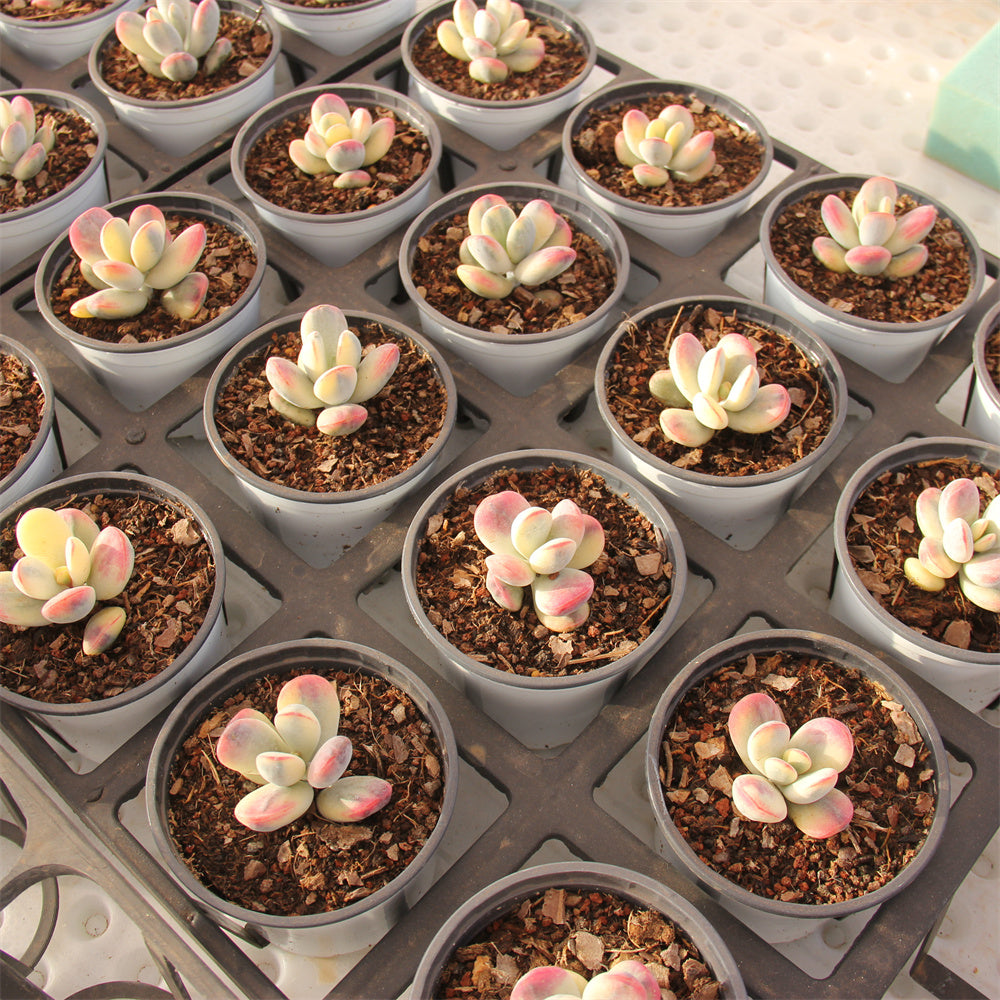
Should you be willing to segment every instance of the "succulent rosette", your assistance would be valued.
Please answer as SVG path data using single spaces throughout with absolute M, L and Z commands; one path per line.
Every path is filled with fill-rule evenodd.
M 36 128 L 35 111 L 30 101 L 21 95 L 16 95 L 12 99 L 0 98 L 0 176 L 8 176 L 17 181 L 29 180 L 40 172 L 55 144 L 54 120 L 47 115 L 41 127 Z
M 512 990 L 509 1000 L 661 1000 L 662 994 L 658 982 L 650 969 L 640 961 L 628 959 L 617 963 L 606 971 L 597 973 L 589 981 L 579 973 L 553 965 L 535 967 L 519 978 Z
M 336 686 L 319 675 L 305 673 L 285 683 L 279 692 L 273 722 L 256 709 L 244 708 L 233 716 L 218 739 L 215 752 L 219 762 L 260 786 L 239 800 L 233 813 L 238 821 L 253 831 L 270 832 L 292 823 L 314 806 L 323 818 L 338 823 L 360 822 L 386 805 L 392 795 L 391 783 L 373 776 L 343 776 L 354 753 L 350 739 L 339 734 L 340 704 Z
M 481 10 L 473 0 L 456 0 L 452 10 L 453 18 L 442 21 L 437 30 L 437 42 L 451 56 L 469 64 L 469 73 L 472 78 L 484 84 L 500 83 L 506 80 L 510 72 L 529 72 L 541 64 L 545 54 L 544 41 L 539 37 L 530 35 L 531 25 L 521 5 L 511 0 L 488 0 Z
M 616 156 L 623 165 L 631 168 L 636 181 L 644 187 L 661 187 L 672 179 L 694 184 L 709 174 L 715 166 L 714 133 L 707 129 L 695 134 L 694 118 L 686 106 L 674 104 L 664 108 L 655 119 L 651 119 L 639 109 L 631 109 L 623 115 L 622 128 L 615 137 L 614 146 Z
M 737 776 L 732 783 L 732 801 L 743 817 L 753 821 L 773 823 L 789 818 L 807 836 L 822 840 L 848 827 L 853 816 L 853 806 L 847 795 L 835 787 L 841 773 L 850 763 L 854 750 L 854 740 L 849 728 L 839 720 L 824 717 L 808 720 L 792 734 L 778 705 L 765 693 L 748 694 L 732 707 L 727 723 L 731 741 L 750 773 Z

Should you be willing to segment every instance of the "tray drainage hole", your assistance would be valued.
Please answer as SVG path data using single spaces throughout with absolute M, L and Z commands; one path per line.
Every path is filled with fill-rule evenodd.
M 27 973 L 26 979 L 40 989 L 44 989 L 49 979 L 48 968 L 44 962 L 40 961 L 33 970 Z
M 950 914 L 946 914 L 943 919 L 937 936 L 948 940 L 953 937 L 955 930 L 955 924 L 953 919 Z
M 84 922 L 84 928 L 87 934 L 92 938 L 96 938 L 101 936 L 108 930 L 109 924 L 109 920 L 106 914 L 102 913 L 94 913 L 86 918 Z
M 848 943 L 848 936 L 845 930 L 841 924 L 837 922 L 830 922 L 825 925 L 822 930 L 821 935 L 823 941 L 826 946 L 832 949 L 839 950 L 843 949 Z
M 255 958 L 255 963 L 261 972 L 269 979 L 273 982 L 276 982 L 282 971 L 280 962 L 274 956 L 266 955 L 257 955 Z

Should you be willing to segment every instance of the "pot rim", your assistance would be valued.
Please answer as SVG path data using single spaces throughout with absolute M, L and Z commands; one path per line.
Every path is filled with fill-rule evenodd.
M 586 188 L 622 208 L 638 213 L 683 219 L 737 206 L 751 197 L 763 184 L 770 170 L 774 156 L 773 142 L 762 121 L 745 106 L 726 94 L 701 84 L 650 77 L 643 79 L 609 84 L 576 106 L 571 112 L 563 128 L 561 146 L 563 160 L 572 171 L 576 180 Z M 658 93 L 662 91 L 677 92 L 697 97 L 707 105 L 723 113 L 745 130 L 756 133 L 764 146 L 760 170 L 747 185 L 724 198 L 703 205 L 691 206 L 662 206 L 648 205 L 622 196 L 598 183 L 586 173 L 573 153 L 572 141 L 582 121 L 591 110 L 607 107 L 624 99 Z
M 274 70 L 281 47 L 281 37 L 280 28 L 264 7 L 245 0 L 218 0 L 221 11 L 241 14 L 250 21 L 259 21 L 267 28 L 272 40 L 268 56 L 258 69 L 248 77 L 222 90 L 199 97 L 163 101 L 132 97 L 110 86 L 105 80 L 100 70 L 99 61 L 102 50 L 117 37 L 113 26 L 93 43 L 87 58 L 88 72 L 93 86 L 108 100 L 136 108 L 149 109 L 163 108 L 172 110 L 202 107 L 216 99 L 233 95 L 250 88 L 265 74 Z M 138 13 L 143 14 L 154 4 L 147 3 L 140 6 Z
M 86 167 L 77 176 L 58 192 L 32 205 L 4 213 L 0 218 L 0 231 L 9 222 L 20 221 L 56 205 L 61 199 L 69 197 L 90 180 L 97 171 L 104 169 L 108 143 L 108 129 L 103 117 L 91 103 L 73 93 L 68 93 L 41 88 L 20 88 L 0 91 L 0 96 L 9 99 L 14 96 L 23 96 L 35 103 L 37 99 L 51 106 L 72 111 L 89 123 L 97 138 L 97 150 Z
M 447 402 L 439 433 L 428 449 L 409 467 L 398 474 L 375 485 L 363 489 L 332 492 L 316 492 L 294 489 L 271 481 L 259 476 L 238 462 L 224 444 L 213 419 L 217 396 L 240 362 L 252 354 L 276 332 L 293 333 L 306 310 L 278 317 L 257 328 L 234 345 L 216 365 L 209 379 L 204 396 L 203 423 L 213 452 L 232 475 L 280 499 L 327 505 L 346 504 L 366 501 L 397 489 L 423 473 L 436 462 L 447 444 L 457 416 L 457 390 L 453 376 L 442 354 L 424 337 L 396 319 L 361 310 L 344 309 L 349 326 L 358 321 L 376 322 L 417 345 L 429 357 L 446 392 Z
M 26 365 L 31 371 L 42 390 L 42 414 L 35 440 L 14 467 L 6 476 L 0 477 L 0 494 L 13 485 L 26 473 L 42 448 L 55 422 L 56 410 L 56 394 L 48 370 L 35 353 L 19 341 L 0 333 L 0 354 L 10 354 Z
M 548 888 L 556 887 L 589 888 L 612 893 L 642 906 L 655 908 L 684 931 L 699 950 L 719 982 L 726 986 L 725 995 L 733 1000 L 743 1000 L 747 995 L 738 966 L 724 940 L 704 915 L 690 902 L 670 887 L 643 874 L 611 864 L 574 860 L 530 866 L 512 873 L 482 888 L 460 905 L 439 929 L 426 948 L 415 974 L 413 1000 L 425 1000 L 430 994 L 451 951 L 517 903 Z
M 835 321 L 860 330 L 876 333 L 897 334 L 901 331 L 912 332 L 931 331 L 945 325 L 951 326 L 969 311 L 982 294 L 985 281 L 985 256 L 966 223 L 939 200 L 921 190 L 899 181 L 894 181 L 900 194 L 906 194 L 923 204 L 930 204 L 936 207 L 940 216 L 948 218 L 963 237 L 969 253 L 969 267 L 970 287 L 965 299 L 954 309 L 935 318 L 918 322 L 890 322 L 865 319 L 832 308 L 810 294 L 793 282 L 778 262 L 771 246 L 770 232 L 777 218 L 784 209 L 816 191 L 834 192 L 840 189 L 859 188 L 870 175 L 851 173 L 825 173 L 810 176 L 774 193 L 761 219 L 758 236 L 768 276 L 772 277 L 797 299 L 828 321 Z
M 79 703 L 48 703 L 29 698 L 0 686 L 0 701 L 26 712 L 48 717 L 83 718 L 98 716 L 103 712 L 124 707 L 155 691 L 178 675 L 189 663 L 204 643 L 223 609 L 226 579 L 225 554 L 220 535 L 203 508 L 185 492 L 162 480 L 136 472 L 101 472 L 94 474 L 81 474 L 51 481 L 10 504 L 0 512 L 0 523 L 50 498 L 66 499 L 72 494 L 88 497 L 100 493 L 115 495 L 139 494 L 177 510 L 183 506 L 193 515 L 209 547 L 216 571 L 213 593 L 201 627 L 181 653 L 154 677 L 117 695 L 95 701 Z
M 43 31 L 41 30 L 65 29 L 71 26 L 83 24 L 88 24 L 105 19 L 111 13 L 125 6 L 128 0 L 115 0 L 106 7 L 81 16 L 74 16 L 42 22 L 23 19 L 0 13 L 0 22 L 23 29 Z
M 230 166 L 233 179 L 243 196 L 256 206 L 301 225 L 330 226 L 338 222 L 353 222 L 388 215 L 413 199 L 427 188 L 437 173 L 443 151 L 443 145 L 439 129 L 431 115 L 417 103 L 402 93 L 374 84 L 352 83 L 330 83 L 292 91 L 270 101 L 247 118 L 235 136 L 230 153 Z M 430 158 L 421 175 L 405 191 L 381 204 L 354 211 L 324 214 L 309 213 L 287 208 L 262 196 L 246 180 L 244 165 L 249 149 L 271 125 L 307 111 L 317 95 L 333 92 L 340 96 L 353 108 L 384 105 L 424 133 L 430 146 Z
M 322 16 L 342 14 L 353 14 L 361 10 L 392 4 L 396 0 L 355 0 L 351 3 L 334 8 L 310 8 L 301 6 L 287 0 L 263 0 L 265 6 L 278 8 L 306 17 L 317 15 Z
M 577 76 L 555 91 L 525 99 L 493 101 L 459 95 L 440 86 L 423 75 L 413 62 L 411 52 L 415 40 L 436 21 L 449 15 L 453 5 L 452 0 L 443 0 L 413 17 L 406 25 L 400 43 L 401 54 L 406 73 L 438 98 L 460 105 L 487 112 L 491 109 L 508 108 L 531 109 L 568 95 L 585 81 L 596 64 L 597 48 L 592 34 L 583 21 L 574 16 L 570 11 L 544 0 L 525 0 L 522 4 L 526 15 L 532 15 L 576 38 L 583 48 L 587 59 L 586 64 Z
M 622 322 L 606 340 L 595 368 L 595 396 L 600 416 L 618 443 L 636 458 L 666 475 L 686 483 L 736 490 L 750 486 L 762 486 L 786 480 L 803 473 L 822 461 L 835 445 L 845 422 L 848 402 L 847 384 L 839 361 L 826 345 L 788 314 L 769 306 L 736 296 L 703 294 L 671 299 L 648 306 Z M 785 468 L 749 476 L 722 477 L 680 468 L 669 463 L 634 442 L 624 431 L 610 410 L 607 397 L 606 373 L 617 346 L 633 325 L 685 306 L 699 303 L 737 310 L 740 314 L 771 328 L 796 344 L 824 377 L 832 398 L 833 420 L 826 437 L 812 452 Z
M 645 757 L 646 791 L 659 830 L 696 880 L 708 886 L 712 893 L 775 916 L 815 919 L 840 917 L 877 906 L 909 885 L 929 864 L 943 836 L 950 808 L 950 775 L 944 745 L 930 712 L 909 684 L 895 670 L 860 647 L 836 637 L 806 629 L 768 629 L 733 635 L 707 648 L 684 665 L 665 688 L 654 709 L 647 734 Z M 744 653 L 765 651 L 818 652 L 841 665 L 856 667 L 887 689 L 908 710 L 932 756 L 937 784 L 935 816 L 917 856 L 887 884 L 865 895 L 834 903 L 795 903 L 759 896 L 735 884 L 700 860 L 676 829 L 664 802 L 658 772 L 661 738 L 679 701 L 689 688 Z
M 257 224 L 241 210 L 231 203 L 213 195 L 167 189 L 129 196 L 102 206 L 113 215 L 126 217 L 131 209 L 145 203 L 157 204 L 164 212 L 189 212 L 220 223 L 248 240 L 256 255 L 256 270 L 244 293 L 225 311 L 210 321 L 179 335 L 151 343 L 111 344 L 81 335 L 58 319 L 51 308 L 49 291 L 55 274 L 61 271 L 73 254 L 67 230 L 49 245 L 41 259 L 34 277 L 34 296 L 40 312 L 47 323 L 58 335 L 84 351 L 106 352 L 113 355 L 151 355 L 183 345 L 211 334 L 227 323 L 251 301 L 260 288 L 267 264 L 265 240 Z
M 545 692 L 570 690 L 626 673 L 649 655 L 650 643 L 655 653 L 664 643 L 680 612 L 687 584 L 687 559 L 681 535 L 668 511 L 643 484 L 624 471 L 610 464 L 583 454 L 553 449 L 529 448 L 490 456 L 467 465 L 438 484 L 420 506 L 410 522 L 403 542 L 401 569 L 405 600 L 411 615 L 422 633 L 441 655 L 453 660 L 462 670 L 482 679 L 510 688 Z M 602 475 L 610 491 L 623 498 L 662 532 L 673 569 L 670 597 L 665 613 L 650 634 L 633 650 L 620 658 L 583 673 L 556 677 L 531 677 L 503 671 L 478 662 L 452 645 L 430 622 L 416 591 L 415 570 L 418 549 L 429 516 L 444 505 L 458 486 L 479 483 L 492 472 L 508 466 L 533 470 L 544 468 L 553 464 L 564 467 L 583 467 Z M 626 485 L 626 490 L 614 485 L 615 480 Z
M 147 773 L 147 815 L 156 847 L 169 874 L 195 899 L 250 927 L 272 927 L 287 930 L 305 929 L 343 921 L 366 913 L 404 892 L 431 860 L 450 823 L 457 802 L 459 775 L 457 746 L 451 724 L 439 700 L 415 672 L 381 650 L 345 640 L 322 638 L 302 638 L 260 647 L 226 659 L 181 696 L 164 721 L 152 747 Z M 164 788 L 177 744 L 184 738 L 199 714 L 198 707 L 218 700 L 248 680 L 267 673 L 281 673 L 328 659 L 330 668 L 382 677 L 409 696 L 433 729 L 441 750 L 444 792 L 437 824 L 415 857 L 398 876 L 368 896 L 332 911 L 302 915 L 279 915 L 250 910 L 220 897 L 196 877 L 177 855 L 172 838 L 166 832 L 166 799 Z
M 600 208 L 569 192 L 548 183 L 521 181 L 477 184 L 448 192 L 414 218 L 403 236 L 398 255 L 399 272 L 406 294 L 419 311 L 424 311 L 449 332 L 476 343 L 516 346 L 520 344 L 536 344 L 564 339 L 603 323 L 623 295 L 629 277 L 630 255 L 627 242 L 616 222 Z M 598 242 L 606 255 L 614 259 L 616 278 L 614 289 L 600 306 L 581 320 L 564 327 L 514 336 L 480 330 L 453 320 L 428 303 L 418 292 L 411 276 L 410 267 L 419 237 L 434 224 L 468 206 L 480 196 L 488 193 L 498 194 L 513 202 L 527 202 L 535 198 L 546 198 L 559 213 L 570 215 L 574 226 Z
M 1000 299 L 988 311 L 981 320 L 974 335 L 973 346 L 973 363 L 976 380 L 995 408 L 1000 410 L 1000 390 L 994 382 L 986 366 L 985 357 L 985 349 L 987 340 L 1000 326 Z
M 908 439 L 879 451 L 855 470 L 841 492 L 835 511 L 833 524 L 836 562 L 842 571 L 842 578 L 852 594 L 887 631 L 904 637 L 922 651 L 939 656 L 943 653 L 961 663 L 983 663 L 1000 665 L 1000 654 L 967 650 L 938 642 L 907 626 L 886 611 L 861 583 L 847 549 L 846 524 L 857 498 L 872 480 L 885 471 L 911 465 L 925 458 L 938 457 L 969 458 L 1000 467 L 1000 446 L 973 439 L 943 436 Z

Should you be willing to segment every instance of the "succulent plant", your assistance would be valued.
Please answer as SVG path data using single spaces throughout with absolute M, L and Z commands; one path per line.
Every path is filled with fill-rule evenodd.
M 655 372 L 648 381 L 651 395 L 668 406 L 660 414 L 660 427 L 667 438 L 686 447 L 699 447 L 711 439 L 715 432 L 727 427 L 742 433 L 764 433 L 777 427 L 790 412 L 790 398 L 786 388 L 776 383 L 761 386 L 754 345 L 745 337 L 735 333 L 726 334 L 707 352 L 693 333 L 683 332 L 672 341 L 668 355 L 669 368 Z
M 944 488 L 930 487 L 919 493 L 915 507 L 917 524 L 923 534 L 919 544 L 918 556 L 906 558 L 903 572 L 911 582 L 922 589 L 934 592 L 943 590 L 948 579 L 957 576 L 962 593 L 974 604 L 988 611 L 1000 612 L 1000 497 L 994 497 L 980 517 L 980 490 L 971 479 L 961 478 L 950 481 Z
M 361 403 L 375 396 L 387 383 L 398 365 L 400 354 L 398 346 L 391 343 L 379 345 L 363 356 L 361 342 L 349 328 L 343 312 L 333 305 L 319 305 L 307 310 L 300 323 L 302 345 L 295 363 L 284 357 L 272 356 L 266 361 L 265 374 L 272 388 L 268 397 L 270 405 L 285 418 L 304 426 L 316 425 L 321 433 L 331 436 L 345 435 L 360 429 L 369 415 Z
M 616 964 L 607 971 L 599 973 L 589 980 L 574 971 L 555 966 L 539 966 L 530 970 L 519 978 L 511 991 L 510 1000 L 661 1000 L 661 991 L 655 976 L 645 964 L 629 958 Z
M 140 67 L 153 76 L 177 82 L 189 82 L 201 69 L 207 76 L 216 73 L 232 56 L 232 45 L 228 37 L 217 38 L 221 15 L 217 0 L 202 0 L 197 5 L 189 0 L 158 0 L 144 15 L 134 11 L 125 11 L 119 14 L 115 23 L 116 35 L 123 46 L 137 56 Z
M 519 492 L 508 490 L 487 497 L 478 505 L 474 514 L 474 533 L 492 554 L 486 557 L 486 588 L 495 601 L 509 611 L 520 611 L 524 588 L 531 586 L 536 616 L 546 628 L 558 632 L 569 631 L 584 623 L 589 613 L 589 600 L 594 588 L 593 578 L 583 570 L 598 559 L 604 549 L 604 530 L 596 518 L 582 512 L 573 500 L 561 500 L 551 511 L 531 505 Z
M 127 536 L 118 527 L 108 526 L 102 529 L 83 511 L 73 508 L 54 510 L 40 506 L 26 511 L 17 522 L 15 536 L 22 555 L 9 571 L 0 572 L 0 621 L 10 625 L 29 627 L 78 622 L 91 614 L 98 603 L 118 596 L 127 585 L 134 567 L 134 550 Z M 105 606 L 92 615 L 85 626 L 82 642 L 83 651 L 88 657 L 103 652 L 116 641 L 125 622 L 126 613 L 120 606 Z
M 571 248 L 572 233 L 568 223 L 543 199 L 531 200 L 517 216 L 503 197 L 487 193 L 475 200 L 468 212 L 469 235 L 462 242 L 459 252 L 461 263 L 456 270 L 457 277 L 475 294 L 488 299 L 504 298 L 519 285 L 538 285 L 550 280 L 566 270 L 576 260 L 576 251 Z
M 304 674 L 287 681 L 279 692 L 273 722 L 256 709 L 246 708 L 237 712 L 228 723 L 215 745 L 219 762 L 260 786 L 243 797 L 233 810 L 237 821 L 252 830 L 269 833 L 294 821 L 313 807 L 326 819 L 339 823 L 359 822 L 388 804 L 392 791 L 391 783 L 373 776 L 343 776 L 354 752 L 349 738 L 338 734 L 341 706 L 335 685 L 317 674 Z
M 730 738 L 740 757 L 752 773 L 737 776 L 732 783 L 732 801 L 746 819 L 768 823 L 779 822 L 788 817 L 806 836 L 822 839 L 835 835 L 848 826 L 853 816 L 853 807 L 847 795 L 835 787 L 840 774 L 853 758 L 854 742 L 850 729 L 841 721 L 824 717 L 809 720 L 791 734 L 778 705 L 767 694 L 756 692 L 745 696 L 732 707 L 727 722 Z
M 644 187 L 661 187 L 671 179 L 693 183 L 707 176 L 715 166 L 714 133 L 707 129 L 694 135 L 694 118 L 686 106 L 674 104 L 665 108 L 652 120 L 641 110 L 631 109 L 624 114 L 621 131 L 616 134 L 614 147 L 617 158 L 625 167 L 631 167 L 636 181 Z
M 51 116 L 46 116 L 41 127 L 36 130 L 35 111 L 30 101 L 22 95 L 16 95 L 12 99 L 0 98 L 0 176 L 8 176 L 17 181 L 27 180 L 39 173 L 55 143 L 55 123 Z
M 500 83 L 506 80 L 510 72 L 528 72 L 536 68 L 543 60 L 545 53 L 544 41 L 540 37 L 528 35 L 532 25 L 525 16 L 521 5 L 511 0 L 488 0 L 481 10 L 473 0 L 456 0 L 452 10 L 453 18 L 442 21 L 437 28 L 437 42 L 451 56 L 469 64 L 469 73 L 472 78 L 484 84 Z
M 378 161 L 388 152 L 395 134 L 395 121 L 388 116 L 373 122 L 371 113 L 366 108 L 358 108 L 352 113 L 344 100 L 331 92 L 317 96 L 312 104 L 310 112 L 311 123 L 303 139 L 294 139 L 289 145 L 289 155 L 295 165 L 304 172 L 311 175 L 338 174 L 333 186 L 340 188 L 354 188 L 368 186 L 372 180 L 368 172 L 362 169 Z
M 860 275 L 896 278 L 911 276 L 919 271 L 927 261 L 929 251 L 921 242 L 933 227 L 937 217 L 937 210 L 932 205 L 920 205 L 898 218 L 894 214 L 898 193 L 893 181 L 884 177 L 874 177 L 865 181 L 857 193 L 850 209 L 842 199 L 832 193 L 824 199 L 821 206 L 821 216 L 830 236 L 819 236 L 812 242 L 813 253 L 827 269 L 840 273 L 851 271 Z
M 172 315 L 181 319 L 191 319 L 202 306 L 209 287 L 208 277 L 192 270 L 200 258 L 206 242 L 206 228 L 201 222 L 191 225 L 175 238 L 169 233 L 163 213 L 155 205 L 143 204 L 134 209 L 127 220 L 113 216 L 103 208 L 91 208 L 75 219 L 68 230 L 72 248 L 80 258 L 80 270 L 87 282 L 98 291 L 73 303 L 70 313 L 79 318 L 119 319 L 137 315 L 146 307 L 155 291 L 161 291 L 160 303 Z

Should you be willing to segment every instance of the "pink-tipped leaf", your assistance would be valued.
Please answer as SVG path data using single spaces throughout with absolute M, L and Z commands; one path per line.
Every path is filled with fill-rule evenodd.
M 266 784 L 252 791 L 238 802 L 234 810 L 235 818 L 243 825 L 256 832 L 271 832 L 289 824 L 306 813 L 312 804 L 314 793 L 312 788 L 304 781 L 290 787 L 283 787 L 270 784 Z
M 857 246 L 862 242 L 859 235 L 858 225 L 846 203 L 836 195 L 830 194 L 825 197 L 821 205 L 821 217 L 827 230 L 839 246 L 846 250 Z
M 41 609 L 42 616 L 49 622 L 56 624 L 67 624 L 78 621 L 89 615 L 96 605 L 96 599 L 94 590 L 89 584 L 65 589 L 44 603 Z
M 525 559 L 518 555 L 492 553 L 485 558 L 485 564 L 487 571 L 499 580 L 513 587 L 521 588 L 530 585 L 535 578 L 536 573 Z
M 565 995 L 573 997 L 582 997 L 583 991 L 587 984 L 587 980 L 576 972 L 556 966 L 537 966 L 527 972 L 518 979 L 510 993 L 510 1000 L 545 1000 L 556 995 Z
M 784 717 L 778 705 L 764 692 L 754 692 L 745 696 L 733 705 L 728 716 L 727 727 L 733 745 L 745 765 L 753 770 L 754 765 L 747 752 L 750 736 L 760 726 L 769 722 L 784 722 Z
M 316 806 L 321 815 L 334 822 L 344 823 L 361 821 L 387 805 L 392 795 L 392 785 L 383 779 L 369 776 L 352 776 L 340 779 L 330 786 L 320 791 L 316 797 Z
M 320 723 L 314 712 L 306 706 L 299 704 L 288 704 L 277 710 L 273 722 L 274 727 L 284 741 L 290 751 L 306 759 L 310 758 L 319 745 L 320 731 Z
M 324 408 L 316 417 L 316 426 L 319 431 L 327 436 L 334 437 L 344 436 L 355 432 L 367 421 L 368 411 L 362 406 L 352 402 Z
M 280 751 L 265 751 L 257 756 L 255 763 L 256 770 L 267 783 L 284 787 L 289 787 L 296 784 L 305 778 L 306 769 L 305 762 L 297 754 Z
M 114 645 L 122 631 L 126 620 L 126 613 L 124 609 L 114 606 L 108 606 L 98 610 L 89 619 L 85 627 L 82 639 L 82 649 L 85 656 L 95 656 L 101 654 Z
M 734 805 L 743 816 L 752 821 L 770 823 L 783 821 L 788 813 L 788 806 L 785 798 L 767 778 L 754 774 L 741 774 L 734 779 L 731 792 Z
M 306 777 L 312 787 L 318 789 L 327 788 L 339 780 L 348 766 L 352 757 L 353 749 L 350 739 L 342 735 L 336 735 L 327 740 L 318 748 L 310 761 Z
M 320 744 L 337 734 L 340 717 L 340 703 L 335 684 L 316 674 L 303 674 L 292 679 L 284 684 L 277 698 L 276 707 L 279 711 L 288 705 L 297 704 L 304 705 L 314 713 L 320 724 Z
M 862 276 L 874 276 L 882 273 L 891 260 L 891 254 L 884 247 L 862 245 L 849 250 L 845 255 L 845 262 L 850 270 Z
M 849 826 L 853 817 L 854 809 L 849 797 L 838 789 L 833 788 L 820 800 L 810 804 L 788 803 L 788 816 L 805 835 L 817 839 L 824 839 L 836 835 Z
M 474 530 L 478 538 L 491 553 L 518 555 L 511 539 L 511 528 L 516 517 L 530 506 L 529 502 L 520 494 L 510 489 L 489 496 L 479 503 L 474 513 Z
M 385 387 L 398 367 L 400 352 L 396 344 L 386 343 L 378 346 L 369 352 L 363 359 L 357 369 L 357 381 L 355 389 L 349 401 L 356 403 L 364 402 L 374 397 Z
M 216 744 L 216 757 L 222 765 L 261 785 L 265 782 L 255 767 L 259 754 L 274 750 L 288 752 L 289 748 L 272 724 L 262 713 L 252 709 L 244 709 L 234 715 L 221 734 Z
M 575 609 L 589 601 L 594 589 L 594 581 L 590 575 L 580 570 L 567 568 L 552 577 L 539 577 L 532 586 L 534 603 L 540 613 L 557 617 L 571 613 Z
M 108 526 L 101 530 L 90 551 L 91 566 L 89 580 L 99 601 L 109 600 L 122 592 L 130 579 L 134 565 L 134 549 L 128 537 L 116 526 Z

